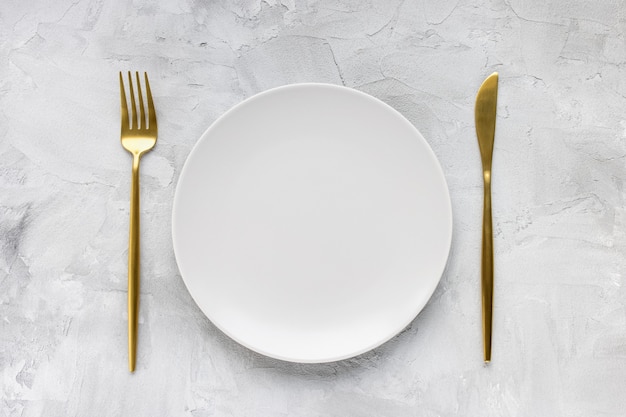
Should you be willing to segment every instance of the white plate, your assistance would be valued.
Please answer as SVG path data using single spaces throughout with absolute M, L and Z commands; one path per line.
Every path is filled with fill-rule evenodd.
M 188 157 L 178 183 L 173 208 L 173 239 L 176 258 L 185 284 L 199 307 L 218 328 L 242 345 L 268 356 L 294 362 L 327 362 L 348 358 L 377 347 L 405 328 L 422 309 L 436 288 L 446 263 L 451 242 L 452 218 L 448 189 L 439 163 L 424 138 L 401 114 L 379 100 L 350 88 L 321 84 L 296 84 L 269 90 L 242 102 L 222 116 L 205 132 Z

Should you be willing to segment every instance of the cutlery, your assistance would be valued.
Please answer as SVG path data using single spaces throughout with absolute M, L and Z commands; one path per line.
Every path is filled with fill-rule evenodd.
M 498 80 L 498 73 L 494 71 L 482 84 L 477 94 L 475 108 L 475 122 L 483 169 L 484 191 L 482 246 L 481 277 L 482 307 L 484 354 L 484 360 L 487 364 L 491 360 L 492 322 L 493 287 L 493 243 L 491 201 L 491 191 L 492 161 L 496 116 Z
M 128 362 L 130 372 L 134 372 L 136 361 L 137 331 L 138 321 L 139 295 L 140 261 L 140 211 L 139 170 L 140 157 L 155 146 L 157 137 L 157 125 L 156 114 L 149 84 L 147 73 L 144 73 L 147 104 L 147 121 L 143 99 L 139 73 L 136 72 L 136 85 L 139 108 L 139 117 L 137 113 L 132 76 L 128 71 L 128 78 L 131 110 L 129 119 L 129 112 L 122 73 L 119 73 L 121 102 L 121 142 L 123 147 L 133 155 L 130 206 L 128 270 Z

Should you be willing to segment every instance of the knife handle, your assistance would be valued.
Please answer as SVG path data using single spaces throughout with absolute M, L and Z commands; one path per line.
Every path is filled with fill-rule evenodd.
M 490 172 L 485 174 L 484 181 L 483 231 L 482 238 L 481 286 L 482 298 L 483 336 L 484 346 L 484 360 L 487 364 L 491 359 L 492 320 L 493 284 L 494 280 L 493 275 L 494 266 L 493 257 L 493 240 L 492 221 L 491 198 L 491 181 Z
M 129 237 L 128 268 L 128 363 L 130 372 L 134 372 L 136 361 L 137 331 L 138 323 L 139 295 L 140 261 L 140 203 L 139 180 L 139 155 L 133 155 L 133 161 L 130 206 Z

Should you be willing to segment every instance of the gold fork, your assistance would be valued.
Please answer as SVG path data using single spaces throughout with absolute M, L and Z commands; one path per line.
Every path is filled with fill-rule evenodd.
M 139 293 L 140 261 L 140 203 L 139 180 L 139 164 L 141 156 L 155 146 L 157 137 L 157 119 L 148 79 L 147 73 L 144 73 L 148 113 L 147 124 L 139 75 L 136 71 L 137 90 L 140 113 L 138 119 L 132 77 L 129 71 L 128 76 L 131 110 L 130 121 L 122 73 L 120 71 L 121 119 L 121 144 L 133 157 L 130 206 L 128 274 L 128 363 L 130 372 L 134 372 L 136 361 L 137 331 L 138 323 Z

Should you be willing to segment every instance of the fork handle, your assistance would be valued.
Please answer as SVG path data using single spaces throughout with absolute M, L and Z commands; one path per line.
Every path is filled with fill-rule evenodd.
M 134 372 L 136 361 L 137 332 L 138 322 L 139 296 L 140 262 L 140 208 L 139 175 L 139 162 L 140 156 L 137 154 L 133 154 L 132 177 L 130 203 L 129 240 L 128 263 L 128 363 L 130 372 Z
M 486 175 L 484 185 L 483 225 L 482 242 L 481 282 L 482 302 L 483 335 L 484 349 L 484 362 L 490 362 L 491 358 L 492 324 L 493 282 L 494 284 L 493 249 L 492 215 L 491 204 L 491 177 Z

